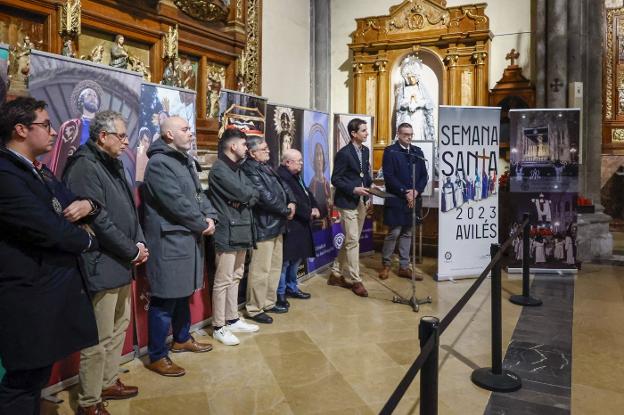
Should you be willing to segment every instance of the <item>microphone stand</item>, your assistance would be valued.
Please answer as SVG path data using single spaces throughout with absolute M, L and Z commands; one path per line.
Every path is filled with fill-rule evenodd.
M 414 201 L 411 209 L 412 211 L 412 224 L 411 241 L 412 245 L 411 270 L 411 277 L 412 293 L 410 297 L 406 298 L 399 295 L 395 295 L 392 300 L 393 303 L 402 304 L 411 306 L 414 312 L 418 312 L 420 305 L 430 303 L 432 303 L 432 297 L 428 296 L 422 299 L 418 299 L 416 295 L 416 281 L 415 277 L 416 267 L 416 243 L 415 239 L 416 229 L 416 197 L 414 197 Z M 416 163 L 418 159 L 427 160 L 422 157 L 410 153 L 411 145 L 408 148 L 408 153 L 403 153 L 410 157 L 412 168 L 412 190 L 415 190 L 416 172 Z

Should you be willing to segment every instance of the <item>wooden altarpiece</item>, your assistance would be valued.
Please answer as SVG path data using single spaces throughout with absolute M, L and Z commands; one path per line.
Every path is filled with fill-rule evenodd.
M 439 105 L 487 106 L 489 96 L 488 81 L 490 42 L 493 36 L 489 29 L 489 19 L 485 13 L 486 3 L 450 7 L 446 7 L 446 0 L 407 0 L 390 8 L 389 15 L 360 18 L 356 19 L 357 27 L 352 34 L 352 43 L 348 45 L 352 54 L 352 112 L 375 116 L 373 130 L 373 170 L 380 169 L 384 148 L 392 143 L 395 133 L 395 94 L 402 81 L 400 67 L 405 58 L 415 55 L 430 74 L 424 86 L 435 92 L 431 98 Z M 437 251 L 437 209 L 432 209 L 423 224 L 424 252 L 433 256 Z M 381 215 L 378 210 L 375 215 L 374 235 L 376 243 L 381 241 Z M 437 108 L 433 108 L 434 116 L 437 121 Z M 437 141 L 437 130 L 432 138 Z

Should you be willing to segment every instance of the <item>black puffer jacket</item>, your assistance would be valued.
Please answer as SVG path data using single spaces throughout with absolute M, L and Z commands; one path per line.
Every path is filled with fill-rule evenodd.
M 245 174 L 259 193 L 259 200 L 253 208 L 257 239 L 258 242 L 274 238 L 286 232 L 287 218 L 290 212 L 288 205 L 290 203 L 296 203 L 295 198 L 288 187 L 282 183 L 282 180 L 272 168 L 266 164 L 260 163 L 253 159 L 247 159 L 240 168 Z

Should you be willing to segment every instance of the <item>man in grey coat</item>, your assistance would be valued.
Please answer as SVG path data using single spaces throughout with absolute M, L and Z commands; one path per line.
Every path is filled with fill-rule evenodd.
M 185 374 L 185 370 L 172 362 L 168 355 L 166 340 L 170 326 L 173 332 L 172 352 L 206 352 L 212 349 L 212 345 L 196 342 L 189 333 L 190 325 L 189 297 L 204 284 L 204 236 L 214 234 L 216 213 L 202 190 L 197 172 L 200 168 L 198 164 L 188 153 L 192 144 L 192 132 L 187 121 L 179 117 L 170 117 L 160 124 L 161 139 L 155 141 L 150 147 L 142 192 L 145 212 L 144 229 L 147 242 L 152 251 L 152 257 L 147 264 L 147 274 L 150 285 L 151 300 L 148 316 L 148 350 L 150 361 L 148 368 L 164 376 L 181 376 Z
M 132 191 L 125 178 L 123 165 L 118 158 L 128 146 L 128 139 L 125 120 L 119 112 L 105 111 L 96 114 L 90 126 L 89 141 L 84 145 L 68 160 L 63 177 L 68 188 L 77 195 L 97 201 L 101 208 L 100 214 L 94 218 L 91 226 L 100 243 L 99 250 L 82 254 L 87 272 L 87 284 L 90 291 L 98 329 L 99 341 L 97 345 L 81 350 L 79 377 L 80 385 L 77 414 L 96 414 L 103 399 L 126 399 L 137 395 L 138 387 L 124 385 L 119 379 L 118 370 L 122 350 L 131 314 L 130 297 L 133 266 L 145 263 L 149 255 L 140 225 Z

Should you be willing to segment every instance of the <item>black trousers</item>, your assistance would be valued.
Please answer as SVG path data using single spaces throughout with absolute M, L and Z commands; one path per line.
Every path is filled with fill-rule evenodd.
M 52 365 L 41 368 L 15 371 L 7 371 L 0 383 L 0 415 L 39 415 L 40 411 L 40 398 L 42 389 L 47 383 L 51 374 L 52 369 Z

